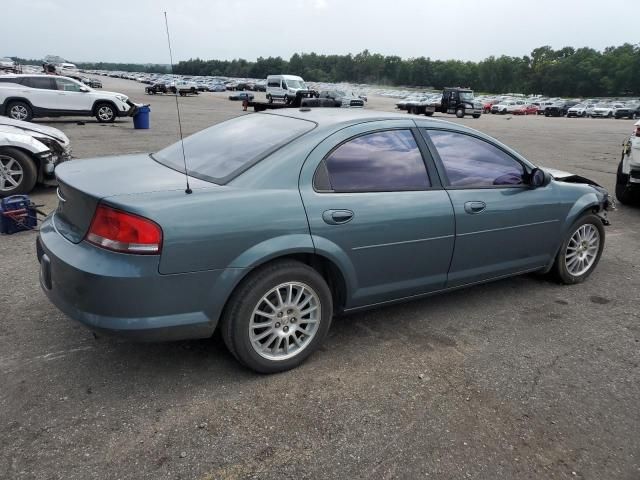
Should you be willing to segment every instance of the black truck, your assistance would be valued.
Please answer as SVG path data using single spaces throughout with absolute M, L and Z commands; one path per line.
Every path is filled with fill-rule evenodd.
M 426 108 L 426 115 L 431 115 L 436 112 L 451 114 L 455 114 L 457 118 L 462 118 L 466 115 L 470 115 L 474 118 L 480 118 L 483 108 L 482 104 L 474 100 L 474 93 L 471 89 L 456 87 L 448 87 L 443 89 L 442 96 L 440 103 L 436 102 Z

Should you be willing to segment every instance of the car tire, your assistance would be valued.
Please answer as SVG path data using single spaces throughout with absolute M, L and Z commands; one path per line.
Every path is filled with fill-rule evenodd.
M 475 119 L 481 118 L 479 117 L 482 115 L 478 114 L 473 114 L 472 118 L 473 117 Z
M 241 364 L 259 373 L 274 373 L 288 370 L 298 366 L 321 345 L 327 334 L 331 323 L 333 309 L 331 291 L 322 276 L 315 269 L 296 261 L 284 260 L 271 263 L 253 272 L 237 287 L 229 300 L 222 317 L 220 328 L 222 337 L 228 349 Z M 308 322 L 292 316 L 295 312 L 299 314 L 309 309 L 308 305 L 314 305 L 315 309 L 302 315 Z M 258 311 L 268 314 L 270 318 L 259 315 Z M 298 300 L 301 290 L 303 296 Z M 250 335 L 255 335 L 253 341 Z
M 434 112 L 425 112 L 425 116 L 431 117 L 432 115 L 433 117 Z
M 266 100 L 267 98 L 268 103 L 271 103 L 269 104 L 273 103 L 273 99 L 271 95 L 266 95 Z
M 614 113 L 610 112 L 607 114 L 607 118 L 612 118 L 613 114 Z
M 568 231 L 555 259 L 554 270 L 557 280 L 566 285 L 578 284 L 586 280 L 597 266 L 601 257 L 605 241 L 605 232 L 601 219 L 593 214 L 586 214 L 579 218 Z
M 638 117 L 637 113 L 634 112 L 631 116 L 632 121 L 633 120 L 636 120 Z
M 456 117 L 459 118 L 463 118 L 465 116 L 465 112 L 464 109 L 460 108 L 458 108 L 455 113 Z
M 12 101 L 7 105 L 6 110 L 6 115 L 11 118 L 16 120 L 29 121 L 33 118 L 33 112 L 31 107 L 28 103 L 21 101 Z
M 113 123 L 117 116 L 117 112 L 115 108 L 112 104 L 108 103 L 99 103 L 95 108 L 95 116 L 98 122 L 103 123 Z
M 4 197 L 12 195 L 25 194 L 29 193 L 34 187 L 36 183 L 38 174 L 37 167 L 33 159 L 26 153 L 20 150 L 10 147 L 2 147 L 0 150 L 0 176 L 0 197 Z M 18 183 L 15 185 L 8 185 L 13 182 Z M 8 181 L 10 177 L 14 181 L 12 182 Z

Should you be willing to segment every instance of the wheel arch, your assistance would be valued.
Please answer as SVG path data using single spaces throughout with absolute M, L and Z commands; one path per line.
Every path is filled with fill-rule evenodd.
M 32 113 L 35 117 L 35 108 L 31 101 L 26 98 L 18 96 L 10 96 L 5 99 L 3 104 L 0 105 L 2 107 L 2 111 L 0 111 L 0 114 L 5 115 L 10 104 L 17 101 L 22 102 L 28 104 L 32 111 Z
M 234 293 L 239 287 L 249 276 L 257 271 L 275 263 L 288 260 L 294 260 L 309 266 L 318 272 L 327 283 L 332 294 L 335 314 L 341 312 L 345 307 L 349 294 L 349 286 L 343 270 L 334 259 L 329 258 L 329 256 L 318 253 L 312 248 L 300 248 L 284 252 L 280 252 L 265 256 L 254 261 L 251 265 L 244 269 L 242 274 L 235 278 L 235 282 L 228 291 L 224 304 L 219 312 L 219 318 L 221 318 L 229 303 Z
M 559 251 L 564 241 L 565 236 L 573 224 L 584 215 L 592 213 L 597 215 L 597 212 L 600 211 L 600 205 L 595 194 L 587 194 L 580 199 L 581 200 L 587 197 L 593 197 L 588 200 L 576 202 L 565 218 L 565 222 L 562 228 L 562 234 L 560 237 L 560 241 L 556 248 L 550 261 L 542 271 L 542 273 L 548 273 L 552 269 Z
M 94 101 L 91 111 L 92 111 L 92 115 L 96 115 L 97 113 L 98 106 L 102 104 L 108 104 L 112 106 L 117 117 L 119 111 L 118 110 L 117 105 L 112 100 L 106 99 L 100 99 Z

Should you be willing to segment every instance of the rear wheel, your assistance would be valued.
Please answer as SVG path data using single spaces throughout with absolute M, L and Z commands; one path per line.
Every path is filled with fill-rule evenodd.
M 115 108 L 112 104 L 106 103 L 101 103 L 96 106 L 95 116 L 98 122 L 105 123 L 109 123 L 114 122 L 117 115 Z
M 35 162 L 29 155 L 22 151 L 14 148 L 7 147 L 5 148 L 0 148 L 0 197 L 29 193 L 35 185 L 37 180 L 37 168 Z
M 557 255 L 554 266 L 555 272 L 560 282 L 569 285 L 583 282 L 593 271 L 597 265 L 604 247 L 605 235 L 604 228 L 600 219 L 596 215 L 588 214 L 580 218 L 570 229 Z
M 473 114 L 473 118 L 476 119 L 480 118 L 481 115 L 479 114 Z
M 231 297 L 223 315 L 221 326 L 222 337 L 231 353 L 245 366 L 260 373 L 272 373 L 288 370 L 297 366 L 316 350 L 326 336 L 332 319 L 332 296 L 326 282 L 319 273 L 307 265 L 294 261 L 278 261 L 257 270 L 244 280 Z
M 33 117 L 33 113 L 31 108 L 29 104 L 25 102 L 21 101 L 15 101 L 10 103 L 7 107 L 7 116 L 16 120 L 26 121 L 30 121 Z

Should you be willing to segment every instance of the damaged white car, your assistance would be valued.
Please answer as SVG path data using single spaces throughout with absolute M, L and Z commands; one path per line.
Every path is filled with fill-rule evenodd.
M 619 201 L 624 204 L 640 203 L 640 120 L 634 124 L 634 129 L 631 136 L 624 142 L 623 147 L 622 157 L 617 170 L 616 187 L 616 196 Z
M 50 127 L 0 116 L 0 197 L 4 197 L 17 194 L 25 194 L 31 191 L 38 182 L 47 185 L 56 185 L 54 170 L 56 165 L 71 158 L 71 149 L 69 140 L 65 134 L 57 129 Z

